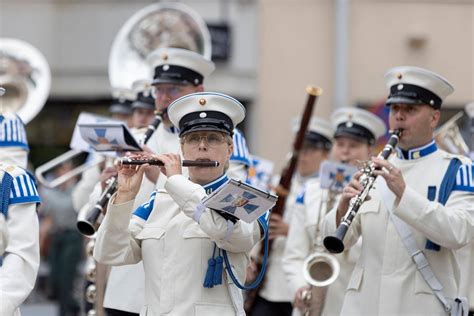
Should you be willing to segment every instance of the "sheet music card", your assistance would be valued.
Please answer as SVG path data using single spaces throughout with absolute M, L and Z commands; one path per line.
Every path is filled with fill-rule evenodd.
M 263 214 L 275 205 L 278 197 L 236 180 L 232 179 L 208 196 L 202 200 L 203 205 L 208 208 L 229 214 L 245 222 L 250 223 L 258 219 Z
M 132 135 L 125 124 L 122 122 L 112 123 L 108 122 L 106 123 L 84 124 L 80 124 L 79 127 L 82 138 L 96 151 L 100 152 L 105 151 L 142 151 L 136 139 Z
M 355 167 L 350 165 L 332 161 L 326 160 L 321 164 L 320 173 L 320 187 L 324 189 L 329 189 L 330 191 L 341 192 L 344 188 L 350 181 L 352 176 L 358 169 Z

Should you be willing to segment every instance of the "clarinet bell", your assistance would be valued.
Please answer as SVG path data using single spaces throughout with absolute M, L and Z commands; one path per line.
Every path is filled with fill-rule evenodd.
M 337 229 L 335 235 L 333 236 L 326 236 L 323 241 L 325 247 L 329 252 L 334 253 L 339 253 L 343 252 L 345 247 L 344 246 L 343 239 L 348 229 L 348 225 L 341 224 Z

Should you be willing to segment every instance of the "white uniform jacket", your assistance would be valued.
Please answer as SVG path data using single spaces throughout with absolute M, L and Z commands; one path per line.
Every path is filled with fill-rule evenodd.
M 376 180 L 375 188 L 370 194 L 372 199 L 364 203 L 355 217 L 344 240 L 344 244 L 349 247 L 362 235 L 363 239 L 361 254 L 348 285 L 341 314 L 346 315 L 446 315 L 442 306 L 415 266 L 389 217 L 389 209 L 410 227 L 418 246 L 424 253 L 434 273 L 444 288 L 445 295 L 452 299 L 458 295 L 460 284 L 460 268 L 456 250 L 468 244 L 474 238 L 474 203 L 472 169 L 470 162 L 460 168 L 456 178 L 456 185 L 445 206 L 427 199 L 428 192 L 436 190 L 436 202 L 438 197 L 440 185 L 450 161 L 454 156 L 436 148 L 434 142 L 423 147 L 411 150 L 402 155 L 401 151 L 390 159 L 391 163 L 402 172 L 406 185 L 402 198 L 397 202 L 381 177 Z M 325 218 L 323 225 L 326 234 L 332 234 L 336 228 L 335 207 Z M 427 239 L 440 246 L 439 251 L 427 246 Z
M 19 167 L 7 166 L 0 164 L 0 212 L 5 221 L 0 227 L 4 231 L 0 232 L 0 236 L 7 236 L 3 243 L 4 250 L 0 254 L 0 315 L 4 316 L 19 315 L 19 307 L 28 296 L 34 287 L 40 262 L 39 245 L 39 224 L 36 211 L 37 205 L 40 201 L 34 178 L 28 173 Z M 7 187 L 8 177 L 11 181 L 11 186 Z
M 291 292 L 286 281 L 283 269 L 283 264 L 282 262 L 283 254 L 287 240 L 287 236 L 279 236 L 273 240 L 271 252 L 267 262 L 268 263 L 262 288 L 259 294 L 260 296 L 269 301 L 276 302 L 292 302 L 294 297 Z M 285 223 L 290 224 L 295 214 L 294 208 L 296 203 L 296 198 L 303 190 L 305 186 L 312 182 L 318 182 L 316 173 L 313 177 L 303 177 L 296 175 L 293 177 L 290 191 L 285 204 L 285 209 L 283 219 Z
M 97 261 L 107 264 L 117 265 L 132 264 L 143 260 L 145 272 L 145 292 L 146 306 L 141 310 L 141 315 L 217 315 L 221 316 L 232 315 L 244 315 L 241 291 L 232 283 L 225 272 L 223 276 L 223 284 L 208 288 L 203 287 L 208 261 L 212 256 L 214 245 L 227 251 L 235 274 L 242 283 L 245 278 L 245 272 L 249 257 L 248 253 L 261 237 L 259 227 L 256 222 L 248 224 L 239 220 L 233 227 L 224 218 L 213 211 L 202 207 L 201 201 L 206 195 L 206 190 L 214 189 L 227 181 L 225 176 L 204 187 L 190 181 L 180 174 L 167 179 L 165 186 L 166 191 L 160 190 L 153 194 L 149 202 L 138 209 L 131 218 L 133 201 L 118 205 L 110 204 L 104 221 L 99 229 L 94 254 Z M 234 228 L 229 235 L 229 226 Z
M 319 181 L 308 183 L 303 194 L 299 196 L 294 210 L 283 258 L 283 268 L 286 276 L 286 280 L 292 296 L 293 301 L 298 289 L 308 285 L 303 276 L 303 265 L 306 258 L 315 251 L 316 242 L 321 242 L 322 249 L 318 250 L 322 252 L 326 251 L 322 245 L 322 234 L 317 235 L 317 228 L 318 222 L 321 229 L 322 217 L 328 212 L 330 208 L 338 203 L 340 196 L 339 194 L 330 197 L 329 190 L 321 189 Z M 334 283 L 329 286 L 322 315 L 339 315 L 342 305 L 344 297 L 344 293 L 357 260 L 360 254 L 360 242 L 351 248 L 335 256 L 340 265 L 340 271 L 339 276 Z M 299 311 L 295 309 L 293 315 L 300 315 Z M 318 236 L 321 240 L 317 241 Z

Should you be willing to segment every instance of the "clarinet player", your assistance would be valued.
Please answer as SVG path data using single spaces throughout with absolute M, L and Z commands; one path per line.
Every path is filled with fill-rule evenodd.
M 361 255 L 352 274 L 345 295 L 341 315 L 464 315 L 468 304 L 461 298 L 457 298 L 460 279 L 456 250 L 468 244 L 474 238 L 474 188 L 472 164 L 467 158 L 448 153 L 438 148 L 433 139 L 433 132 L 440 119 L 440 111 L 443 100 L 455 90 L 442 76 L 421 68 L 404 66 L 391 69 L 384 75 L 389 94 L 386 104 L 390 108 L 389 122 L 391 129 L 403 129 L 395 154 L 387 160 L 371 158 L 377 168 L 373 174 L 378 177 L 369 199 L 362 205 L 352 222 L 343 241 L 348 248 L 362 235 L 363 239 Z M 323 226 L 324 235 L 332 235 L 348 209 L 350 199 L 361 193 L 364 189 L 358 181 L 361 174 L 359 172 L 344 190 L 339 204 L 324 219 Z

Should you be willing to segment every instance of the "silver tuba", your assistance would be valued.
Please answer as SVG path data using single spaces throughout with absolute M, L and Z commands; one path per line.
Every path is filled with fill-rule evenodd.
M 26 124 L 32 120 L 41 110 L 45 103 L 49 95 L 51 83 L 51 75 L 49 66 L 45 58 L 41 52 L 30 44 L 20 40 L 11 38 L 0 38 L 0 86 L 4 89 L 3 94 L 0 100 L 0 112 L 15 112 L 22 120 Z
M 171 47 L 187 49 L 198 53 L 210 59 L 212 50 L 210 33 L 203 19 L 193 10 L 184 4 L 176 3 L 157 3 L 145 7 L 131 16 L 121 28 L 114 40 L 110 53 L 108 70 L 110 83 L 112 88 L 122 88 L 131 89 L 134 82 L 138 80 L 151 79 L 151 69 L 145 58 L 154 50 L 164 47 Z
M 464 112 L 459 112 L 451 118 L 435 131 L 434 136 L 436 142 L 438 146 L 442 149 L 452 153 L 467 156 L 469 156 L 469 148 L 463 138 L 460 131 L 457 121 L 462 118 Z

